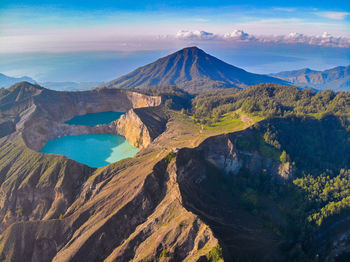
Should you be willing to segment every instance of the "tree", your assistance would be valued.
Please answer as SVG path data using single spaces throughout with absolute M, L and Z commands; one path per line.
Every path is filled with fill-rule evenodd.
M 282 164 L 283 164 L 289 161 L 289 157 L 284 149 L 280 156 L 280 160 Z

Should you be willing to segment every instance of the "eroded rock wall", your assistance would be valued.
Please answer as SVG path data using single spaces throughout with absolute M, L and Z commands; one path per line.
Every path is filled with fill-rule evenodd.
M 120 135 L 125 137 L 133 146 L 137 148 L 141 148 L 145 147 L 151 142 L 151 138 L 148 130 L 146 126 L 135 112 L 134 110 L 129 110 L 126 114 L 121 116 L 115 123 L 116 127 L 116 132 Z
M 236 141 L 239 136 L 244 136 L 248 131 L 243 131 L 241 132 L 233 133 L 209 138 L 196 149 L 201 151 L 206 161 L 207 161 L 217 168 L 224 171 L 227 174 L 231 174 L 236 175 L 240 170 L 243 167 L 254 173 L 260 173 L 264 170 L 266 170 L 273 176 L 278 177 L 281 182 L 286 182 L 293 178 L 294 168 L 290 163 L 285 163 L 283 164 L 278 161 L 275 161 L 269 158 L 264 157 L 255 152 L 237 150 Z

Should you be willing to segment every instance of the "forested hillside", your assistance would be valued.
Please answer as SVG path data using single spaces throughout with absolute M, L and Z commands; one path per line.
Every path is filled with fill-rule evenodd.
M 311 90 L 301 90 L 295 87 L 289 87 L 280 85 L 266 84 L 259 85 L 250 87 L 244 90 L 235 90 L 231 89 L 198 95 L 193 101 L 193 113 L 196 118 L 212 118 L 216 119 L 226 113 L 231 112 L 240 108 L 247 113 L 251 113 L 258 114 L 265 117 L 284 117 L 294 115 L 299 116 L 306 115 L 320 117 L 326 114 L 345 115 L 349 115 L 350 111 L 350 92 L 342 92 L 336 93 L 329 90 L 317 93 Z
M 242 90 L 226 90 L 198 95 L 192 101 L 192 109 L 186 113 L 192 116 L 195 122 L 204 127 L 216 126 L 220 122 L 234 121 L 242 118 L 242 113 L 256 119 L 261 119 L 260 123 L 249 128 L 249 132 L 237 138 L 237 149 L 243 152 L 254 152 L 258 155 L 277 162 L 291 164 L 294 174 L 291 182 L 282 185 L 270 177 L 268 173 L 252 172 L 246 169 L 241 169 L 238 175 L 231 181 L 226 179 L 221 183 L 232 185 L 228 192 L 240 192 L 241 205 L 260 217 L 271 217 L 267 222 L 287 241 L 280 247 L 286 250 L 292 261 L 309 261 L 325 255 L 321 249 L 328 245 L 333 246 L 339 228 L 343 228 L 344 239 L 348 239 L 345 234 L 350 206 L 350 93 L 328 91 L 318 92 L 271 84 L 262 84 Z M 277 221 L 272 218 L 274 215 L 263 210 L 267 207 L 265 197 L 272 199 L 276 210 L 284 219 Z M 219 230 L 218 234 L 225 234 Z M 338 239 L 338 244 L 343 242 Z

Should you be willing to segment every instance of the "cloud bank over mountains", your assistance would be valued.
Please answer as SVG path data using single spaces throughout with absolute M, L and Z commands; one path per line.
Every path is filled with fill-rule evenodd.
M 182 40 L 195 41 L 209 41 L 213 40 L 225 42 L 229 43 L 240 42 L 262 43 L 281 44 L 302 44 L 314 46 L 334 47 L 343 48 L 350 48 L 350 38 L 342 37 L 335 37 L 325 31 L 322 35 L 306 35 L 294 32 L 290 33 L 287 35 L 280 35 L 276 36 L 270 35 L 252 35 L 247 33 L 242 30 L 234 30 L 230 32 L 223 34 L 216 34 L 204 31 L 200 31 L 198 30 L 194 31 L 180 30 L 175 36 L 176 38 Z
M 145 27 L 145 33 L 137 36 L 120 32 L 120 27 L 110 26 L 103 29 L 99 27 L 79 28 L 75 28 L 68 30 L 54 30 L 46 29 L 34 31 L 22 32 L 20 35 L 15 32 L 7 35 L 0 35 L 0 53 L 56 52 L 95 51 L 135 51 L 175 49 L 190 45 L 206 45 L 206 47 L 224 48 L 249 47 L 265 47 L 269 46 L 273 47 L 295 45 L 306 47 L 350 48 L 350 37 L 338 36 L 334 36 L 326 32 L 319 35 L 308 35 L 295 32 L 283 35 L 251 34 L 242 30 L 234 30 L 226 32 L 222 29 L 222 33 L 217 33 L 201 30 L 181 30 L 176 33 L 176 29 L 169 33 L 161 34 L 154 32 L 147 32 Z

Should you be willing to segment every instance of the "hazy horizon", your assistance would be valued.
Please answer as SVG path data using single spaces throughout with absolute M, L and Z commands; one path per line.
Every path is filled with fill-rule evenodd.
M 321 70 L 350 64 L 350 9 L 348 4 L 339 0 L 331 1 L 274 1 L 263 2 L 255 0 L 246 1 L 240 0 L 234 2 L 226 0 L 216 3 L 209 1 L 159 1 L 153 0 L 145 2 L 137 0 L 133 2 L 121 0 L 117 3 L 107 0 L 97 2 L 90 0 L 64 0 L 57 2 L 46 0 L 21 0 L 15 1 L 3 0 L 0 5 L 0 73 L 16 77 L 27 75 L 38 81 L 107 81 L 118 77 L 148 63 L 185 47 L 195 45 L 226 62 L 251 72 L 265 74 L 308 67 L 317 70 Z
M 167 55 L 179 49 L 170 49 L 168 50 L 136 51 L 131 52 L 111 51 L 48 53 L 2 54 L 0 54 L 0 72 L 9 76 L 15 77 L 28 76 L 39 82 L 96 82 L 94 81 L 105 82 L 114 79 L 132 71 L 138 67 L 152 62 L 159 58 Z M 266 74 L 299 69 L 307 67 L 316 70 L 323 70 L 338 66 L 346 66 L 350 64 L 349 53 L 347 49 L 341 48 L 328 48 L 324 47 L 312 48 L 301 53 L 300 50 L 286 47 L 282 48 L 252 48 L 242 47 L 234 49 L 217 49 L 198 45 L 206 52 L 228 63 L 254 73 Z

